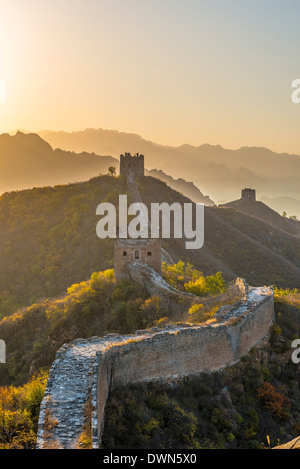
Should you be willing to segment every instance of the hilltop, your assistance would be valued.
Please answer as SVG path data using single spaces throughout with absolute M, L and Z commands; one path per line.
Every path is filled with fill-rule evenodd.
M 97 222 L 96 209 L 99 203 L 107 201 L 118 205 L 119 194 L 127 194 L 126 182 L 123 178 L 104 175 L 85 182 L 6 193 L 0 197 L 0 259 L 5 268 L 0 270 L 0 308 L 1 316 L 9 314 L 18 307 L 31 304 L 38 299 L 52 297 L 62 294 L 70 284 L 86 280 L 93 272 L 114 267 L 114 241 L 110 239 L 100 240 L 96 234 L 96 226 Z M 221 271 L 225 279 L 229 281 L 241 276 L 254 286 L 275 284 L 279 287 L 298 288 L 300 281 L 300 238 L 288 231 L 283 231 L 280 217 L 277 224 L 242 212 L 232 207 L 215 207 L 205 207 L 205 240 L 203 248 L 199 250 L 185 250 L 185 240 L 177 239 L 163 239 L 163 246 L 175 262 L 179 260 L 189 261 L 207 276 Z M 191 202 L 188 198 L 170 188 L 166 183 L 152 177 L 146 176 L 138 179 L 138 186 L 143 201 L 148 205 L 152 202 L 185 203 Z
M 242 198 L 220 206 L 218 207 L 232 208 L 242 213 L 259 219 L 274 227 L 274 228 L 282 230 L 284 232 L 296 235 L 300 235 L 300 222 L 286 217 L 281 216 L 278 212 L 274 210 L 267 205 L 260 201 L 246 200 Z
M 256 286 L 274 284 L 292 288 L 299 286 L 300 260 L 300 239 L 295 230 L 295 234 L 287 230 L 283 231 L 280 223 L 282 218 L 274 212 L 274 216 L 278 216 L 278 225 L 272 225 L 270 220 L 261 219 L 237 210 L 232 207 L 205 207 L 205 240 L 203 248 L 197 251 L 185 251 L 180 240 L 169 241 L 165 240 L 166 249 L 172 257 L 176 259 L 176 249 L 183 253 L 185 258 L 189 258 L 195 266 L 207 273 L 221 271 L 228 280 L 238 276 L 245 277 L 250 284 Z M 175 200 L 189 202 L 178 192 L 174 198 L 174 192 L 167 186 L 161 186 L 159 180 L 151 178 L 148 188 L 153 187 L 149 192 L 147 188 L 147 179 L 141 180 L 138 185 L 142 200 L 147 204 L 165 201 L 170 203 Z M 270 210 L 266 205 L 265 207 L 266 212 Z

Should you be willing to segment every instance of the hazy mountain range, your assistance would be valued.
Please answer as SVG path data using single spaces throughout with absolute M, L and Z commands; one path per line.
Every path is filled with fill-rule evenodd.
M 268 198 L 270 197 L 262 197 L 261 200 L 263 202 L 271 208 L 281 214 L 283 214 L 283 212 L 286 212 L 287 216 L 294 216 L 294 215 L 300 218 L 300 201 L 290 197 L 286 197 L 282 196 L 283 197 Z
M 25 131 L 0 135 L 0 193 L 7 191 L 45 185 L 53 185 L 86 180 L 101 173 L 106 173 L 110 165 L 119 168 L 119 154 L 126 152 L 145 154 L 145 166 L 149 173 L 168 183 L 174 189 L 183 193 L 195 202 L 203 202 L 207 205 L 227 203 L 240 197 L 241 189 L 245 187 L 256 188 L 258 198 L 280 213 L 286 212 L 288 216 L 296 215 L 300 217 L 300 155 L 279 154 L 265 148 L 243 147 L 237 150 L 230 150 L 206 144 L 197 147 L 186 144 L 179 147 L 164 146 L 145 140 L 139 135 L 103 129 L 87 129 L 83 131 L 70 132 L 42 131 L 37 135 Z
M 252 187 L 256 189 L 258 198 L 265 197 L 290 197 L 300 200 L 300 187 L 299 183 L 300 171 L 300 155 L 278 154 L 266 148 L 250 147 L 245 147 L 235 150 L 225 149 L 218 145 L 214 146 L 206 144 L 197 147 L 187 144 L 177 147 L 164 146 L 145 140 L 139 135 L 100 129 L 87 129 L 83 131 L 71 132 L 61 132 L 43 131 L 38 133 L 55 148 L 80 152 L 84 151 L 93 152 L 99 155 L 104 154 L 117 157 L 126 151 L 133 153 L 143 153 L 145 157 L 145 165 L 148 170 L 158 169 L 175 178 L 183 178 L 194 183 L 204 194 L 208 194 L 215 203 L 223 203 L 240 198 L 241 187 Z M 285 211 L 289 212 L 288 207 Z
M 7 134 L 0 135 L 0 194 L 9 191 L 52 185 L 64 184 L 72 182 L 77 182 L 87 180 L 102 173 L 106 173 L 109 166 L 115 166 L 119 162 L 111 156 L 100 156 L 84 152 L 78 153 L 58 149 L 54 150 L 46 141 L 36 134 L 25 134 L 21 132 L 17 132 L 14 136 Z
M 100 174 L 107 174 L 109 166 L 114 166 L 119 172 L 119 160 L 110 156 L 100 156 L 93 153 L 82 152 L 78 153 L 53 148 L 37 134 L 26 133 L 18 131 L 15 135 L 4 134 L 0 135 L 0 194 L 5 192 L 29 188 L 78 182 L 87 180 Z M 161 180 L 177 191 L 183 193 L 193 201 L 207 205 L 214 205 L 214 203 L 208 196 L 204 196 L 199 189 L 192 182 L 188 182 L 181 178 L 175 179 L 161 171 L 151 170 L 148 174 Z
M 199 188 L 195 186 L 193 182 L 186 181 L 182 178 L 175 179 L 170 176 L 166 174 L 162 171 L 153 169 L 154 170 L 146 171 L 146 175 L 151 176 L 164 182 L 170 187 L 175 190 L 183 194 L 191 200 L 196 203 L 202 203 L 206 206 L 212 206 L 216 204 L 211 200 L 209 196 L 203 195 Z

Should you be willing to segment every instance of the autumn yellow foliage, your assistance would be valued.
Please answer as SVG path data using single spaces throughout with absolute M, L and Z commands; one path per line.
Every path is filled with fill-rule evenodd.
M 40 404 L 43 397 L 48 376 L 47 372 L 42 371 L 33 376 L 27 384 L 18 387 L 10 386 L 0 387 L 0 449 L 34 449 L 36 441 L 36 436 Z

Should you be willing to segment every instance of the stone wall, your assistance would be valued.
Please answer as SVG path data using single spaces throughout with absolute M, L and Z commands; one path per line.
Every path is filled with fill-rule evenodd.
M 111 389 L 118 386 L 125 386 L 129 383 L 164 380 L 173 380 L 189 375 L 194 375 L 204 372 L 214 372 L 234 364 L 267 337 L 274 317 L 273 289 L 267 287 L 255 288 L 249 287 L 246 297 L 235 307 L 219 318 L 219 322 L 194 326 L 188 325 L 168 326 L 163 329 L 155 328 L 148 331 L 138 331 L 134 334 L 126 336 L 110 335 L 103 338 L 94 338 L 76 341 L 72 344 L 64 346 L 58 353 L 51 369 L 45 395 L 41 406 L 37 444 L 37 448 L 46 448 L 50 440 L 59 448 L 76 448 L 85 420 L 85 405 L 88 399 L 92 398 L 93 410 L 91 420 L 94 448 L 99 447 L 104 421 L 105 404 Z M 46 432 L 46 412 L 51 414 L 56 424 L 50 437 Z
M 161 264 L 167 254 L 162 255 L 161 239 L 154 238 L 143 239 L 145 238 L 134 239 L 130 238 L 118 238 L 115 240 L 114 255 L 114 264 L 115 278 L 118 280 L 123 278 L 130 277 L 130 264 L 137 262 L 143 265 L 148 265 L 161 275 Z M 143 205 L 139 191 L 136 182 L 136 176 L 144 176 L 144 155 L 132 156 L 128 153 L 125 154 L 120 156 L 120 174 L 126 176 L 128 189 L 130 190 L 134 202 Z M 150 227 L 147 210 L 143 210 L 140 214 L 144 224 Z
M 152 268 L 159 274 L 161 274 L 162 255 L 161 246 L 161 239 L 118 239 L 115 240 L 114 257 L 114 267 L 115 277 L 118 281 L 123 278 L 130 277 L 130 265 L 134 263 L 139 263 L 144 266 L 148 265 Z

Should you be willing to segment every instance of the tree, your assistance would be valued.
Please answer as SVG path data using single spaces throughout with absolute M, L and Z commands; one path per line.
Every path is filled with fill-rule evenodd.
M 290 407 L 290 401 L 284 396 L 274 388 L 275 387 L 266 381 L 262 386 L 258 388 L 257 392 L 258 396 L 263 402 L 265 408 L 269 411 L 277 418 L 283 421 L 288 415 L 284 408 L 284 407 Z
M 108 169 L 108 174 L 113 177 L 116 175 L 116 168 L 112 166 L 111 165 Z
M 198 296 L 204 296 L 215 295 L 219 293 L 222 293 L 226 291 L 226 284 L 224 279 L 221 274 L 221 272 L 218 272 L 214 275 L 208 276 L 206 277 L 202 276 L 193 281 L 184 284 L 185 290 L 190 293 L 194 294 Z

